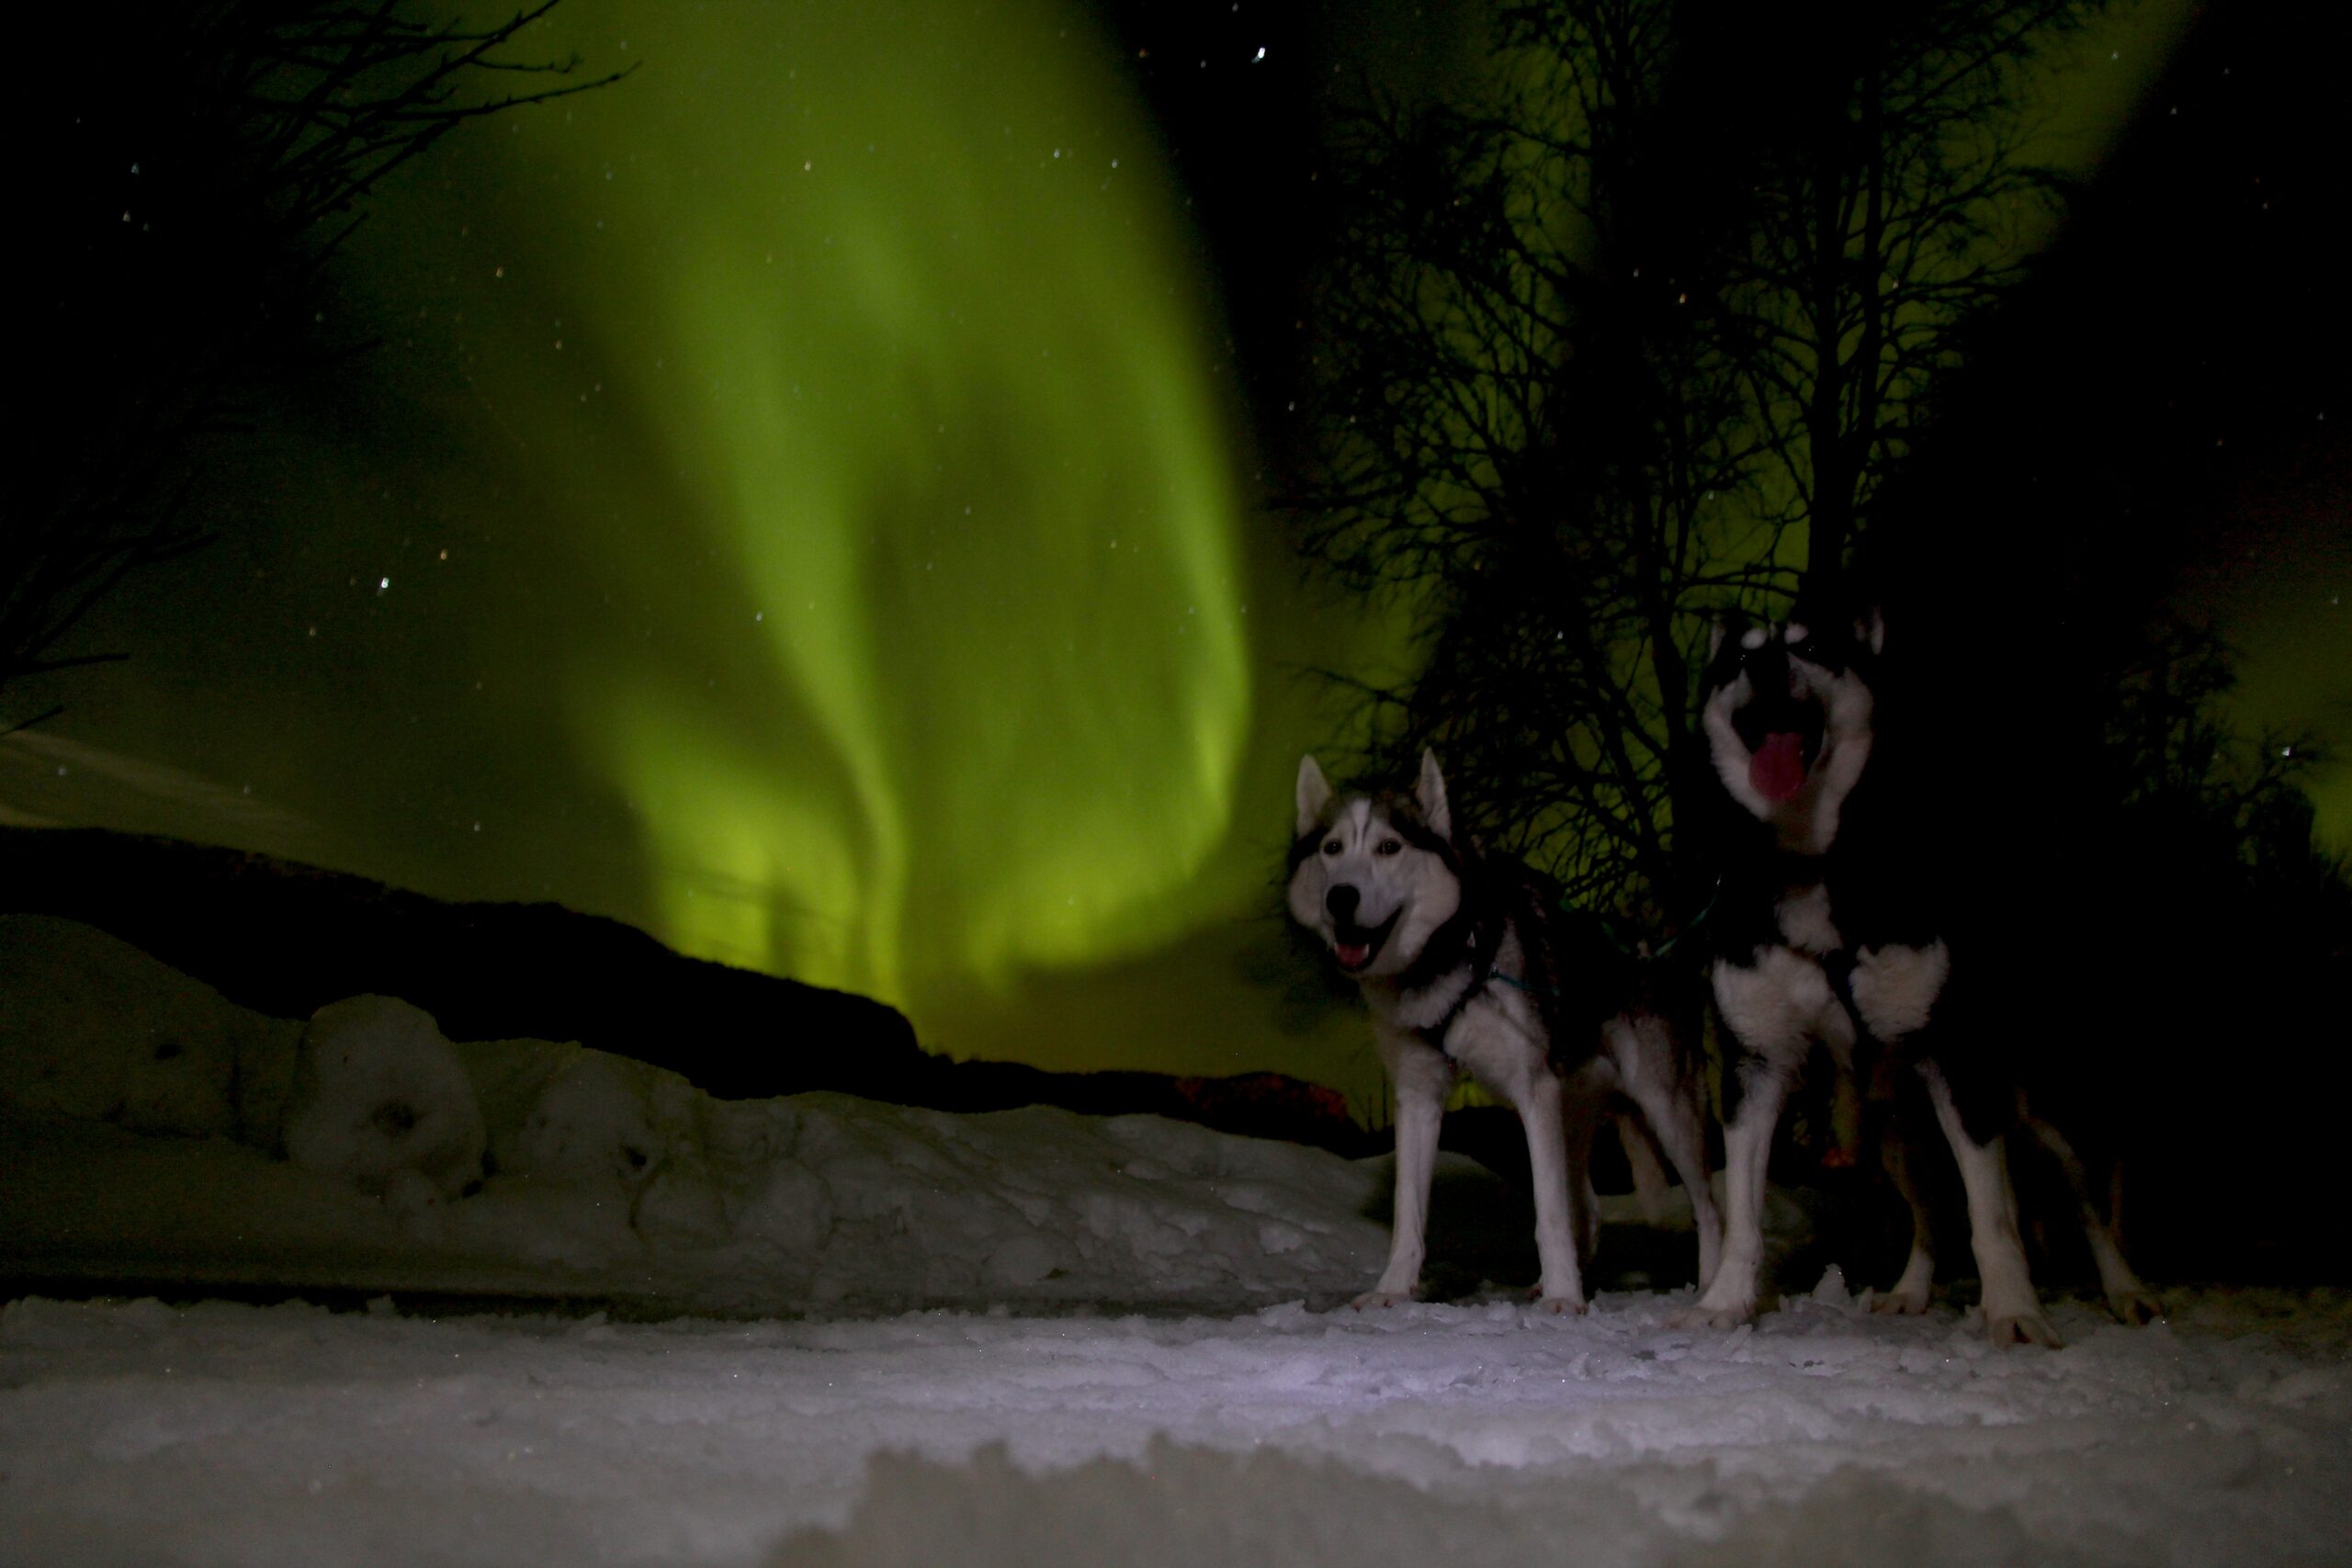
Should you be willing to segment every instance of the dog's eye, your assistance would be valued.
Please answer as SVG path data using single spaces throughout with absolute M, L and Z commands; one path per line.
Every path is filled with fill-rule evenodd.
M 1376 846 L 1375 852 L 1383 856 L 1392 856 L 1400 852 L 1405 846 L 1400 839 L 1390 838 L 1383 840 Z
M 1845 661 L 1837 651 L 1809 637 L 1790 648 L 1790 659 L 1803 661 L 1835 673 L 1842 673 L 1845 667 Z
M 1336 838 L 1325 840 L 1321 847 L 1321 852 L 1327 856 L 1337 856 L 1342 852 L 1343 847 L 1341 840 Z

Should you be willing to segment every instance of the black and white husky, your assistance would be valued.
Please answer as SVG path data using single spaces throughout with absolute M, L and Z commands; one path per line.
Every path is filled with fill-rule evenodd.
M 1635 1105 L 1691 1196 L 1702 1281 L 1715 1269 L 1720 1226 L 1707 1178 L 1697 1066 L 1662 1012 L 1638 1007 L 1566 959 L 1555 906 L 1536 876 L 1516 863 L 1485 856 L 1453 825 L 1443 778 L 1428 752 L 1411 795 L 1336 795 L 1311 755 L 1300 762 L 1287 903 L 1294 919 L 1317 933 L 1367 1000 L 1378 1050 L 1394 1089 L 1396 1156 L 1392 1248 L 1378 1281 L 1355 1305 L 1388 1305 L 1412 1297 L 1424 1258 L 1428 1206 L 1443 1103 L 1457 1074 L 1466 1072 L 1517 1110 L 1525 1130 L 1533 1178 L 1541 1301 L 1555 1312 L 1582 1312 L 1587 1304 L 1577 1258 L 1597 1240 L 1598 1218 L 1586 1158 L 1604 1108 L 1621 1097 Z
M 2024 1113 L 2017 1080 L 1986 1013 L 1987 990 L 1954 920 L 1954 888 L 1986 879 L 1951 863 L 1943 838 L 1954 825 L 1903 793 L 1877 713 L 1883 628 L 1875 612 L 1859 620 L 1800 615 L 1781 624 L 1718 626 L 1700 711 L 1711 781 L 1720 795 L 1712 987 L 1723 1039 L 1726 1231 L 1722 1263 L 1689 1317 L 1724 1327 L 1750 1318 L 1758 1304 L 1761 1213 L 1768 1154 L 1788 1088 L 1816 1044 L 1860 1083 L 1885 1086 L 1915 1075 L 1960 1166 L 1987 1330 L 1996 1343 L 2059 1344 L 2030 1279 L 2005 1153 L 2005 1133 L 2021 1129 L 2047 1147 L 2071 1177 L 2110 1304 L 2129 1317 L 2154 1310 L 2088 1195 L 2073 1152 L 2049 1125 Z M 1927 1213 L 1896 1123 L 1890 1122 L 1885 1165 L 1913 1209 L 1912 1254 L 1882 1309 L 1923 1312 L 1934 1274 Z

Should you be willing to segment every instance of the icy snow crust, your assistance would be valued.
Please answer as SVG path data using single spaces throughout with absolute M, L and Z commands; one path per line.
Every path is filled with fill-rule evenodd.
M 960 1118 L 822 1095 L 723 1103 L 636 1063 L 545 1041 L 453 1045 L 403 1002 L 357 998 L 303 1023 L 259 1018 L 107 937 L 63 922 L 0 918 L 0 1268 L 14 1277 L 395 1292 L 410 1305 L 447 1293 L 594 1300 L 615 1315 L 407 1315 L 386 1295 L 368 1309 L 19 1299 L 0 1313 L 0 1564 L 856 1564 L 1208 1563 L 2234 1564 L 2346 1562 L 2352 1526 L 2352 1297 L 2169 1291 L 2170 1323 L 2126 1330 L 2081 1303 L 2054 1303 L 2066 1350 L 1995 1351 L 1969 1316 L 1875 1317 L 1837 1278 L 1733 1334 L 1671 1327 L 1690 1292 L 1602 1293 L 1589 1317 L 1560 1319 L 1491 1284 L 1464 1303 L 1332 1311 L 1378 1271 L 1385 1235 L 1365 1213 L 1381 1168 L 1145 1117 L 1098 1121 L 1045 1109 Z
M 545 1317 L 423 1319 L 288 1306 L 14 1303 L 0 1318 L 0 1458 L 9 1524 L 0 1558 L 28 1563 L 578 1564 L 630 1563 L 1302 1563 L 2148 1564 L 2342 1563 L 2352 1531 L 2352 1305 L 2343 1298 L 2206 1292 L 2179 1301 L 2170 1326 L 2126 1330 L 2076 1303 L 2058 1305 L 2064 1351 L 1996 1351 L 1958 1314 L 1873 1318 L 1850 1303 L 1803 1301 L 1732 1335 L 1668 1328 L 1667 1297 L 1603 1295 L 1590 1317 L 1565 1320 L 1507 1303 L 1317 1314 L 1292 1303 L 1234 1318 L 1029 1318 L 931 1313 L 874 1322 L 629 1325 Z

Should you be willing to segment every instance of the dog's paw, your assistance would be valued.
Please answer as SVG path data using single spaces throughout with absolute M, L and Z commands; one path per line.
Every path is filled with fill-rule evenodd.
M 1668 1326 L 1679 1329 L 1702 1329 L 1729 1330 L 1752 1321 L 1755 1315 L 1753 1303 L 1711 1305 L 1703 1301 L 1690 1307 L 1679 1310 L 1668 1317 Z
M 1579 1294 L 1539 1295 L 1536 1302 L 1537 1310 L 1561 1315 L 1584 1315 L 1589 1309 L 1588 1302 Z
M 1986 1331 L 1993 1344 L 2000 1348 L 2026 1345 L 2035 1345 L 2052 1349 L 2062 1348 L 2064 1342 L 2040 1310 L 2012 1313 L 1986 1313 L 1985 1317 Z
M 1693 1304 L 1671 1314 L 1669 1325 L 1677 1328 L 1729 1330 L 1751 1322 L 1757 1314 L 1758 1296 L 1753 1271 L 1738 1269 L 1726 1265 Z
M 2161 1300 L 2143 1287 L 2130 1291 L 2111 1293 L 2107 1298 L 2109 1310 L 2118 1320 L 2127 1325 L 2143 1325 L 2161 1320 L 2165 1314 Z
M 1351 1304 L 1354 1310 L 1361 1311 L 1370 1308 L 1384 1308 L 1408 1303 L 1412 1299 L 1410 1292 L 1375 1289 L 1355 1297 Z
M 1905 1315 L 1921 1315 L 1927 1312 L 1929 1304 L 1929 1295 L 1926 1290 L 1893 1289 L 1872 1300 L 1871 1308 L 1872 1313 Z

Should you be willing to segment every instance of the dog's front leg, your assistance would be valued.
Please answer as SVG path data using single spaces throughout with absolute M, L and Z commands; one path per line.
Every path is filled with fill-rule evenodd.
M 1695 1305 L 1675 1316 L 1680 1325 L 1730 1328 L 1752 1319 L 1756 1312 L 1762 1258 L 1761 1220 L 1766 1192 L 1766 1169 L 1771 1143 L 1787 1089 L 1787 1068 L 1726 1041 L 1731 1057 L 1726 1074 L 1736 1074 L 1740 1100 L 1724 1129 L 1724 1243 L 1716 1269 Z
M 1391 1245 L 1386 1264 L 1374 1289 L 1354 1300 L 1354 1307 L 1387 1306 L 1412 1299 L 1425 1257 L 1427 1213 L 1444 1101 L 1453 1081 L 1453 1069 L 1442 1052 L 1414 1040 L 1383 1041 L 1384 1054 L 1395 1090 L 1396 1172 Z

